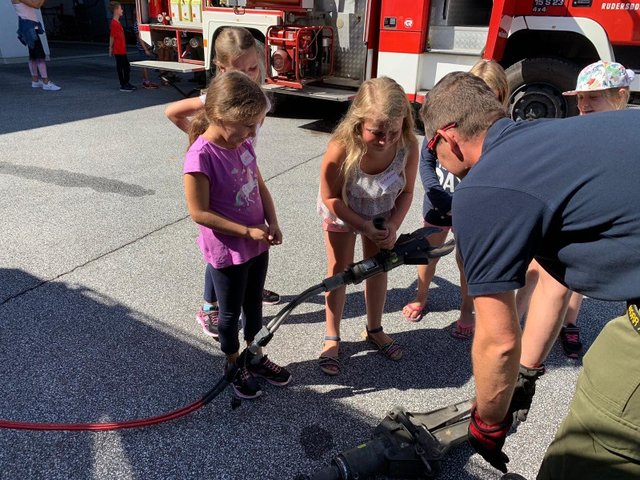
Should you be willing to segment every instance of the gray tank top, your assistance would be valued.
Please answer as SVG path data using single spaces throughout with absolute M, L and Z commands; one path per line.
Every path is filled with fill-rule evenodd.
M 404 174 L 406 159 L 406 152 L 405 148 L 399 148 L 395 157 L 391 163 L 384 171 L 374 175 L 367 174 L 358 167 L 353 175 L 347 180 L 346 191 L 348 206 L 364 219 L 371 220 L 377 217 L 389 218 L 394 208 L 396 199 L 405 187 L 406 181 Z M 344 222 L 334 216 L 319 198 L 318 205 L 318 213 L 327 221 L 341 226 L 345 226 Z

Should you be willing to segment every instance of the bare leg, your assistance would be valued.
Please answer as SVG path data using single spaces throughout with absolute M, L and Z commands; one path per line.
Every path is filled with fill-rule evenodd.
M 531 296 L 522 342 L 521 364 L 527 367 L 537 367 L 543 363 L 557 337 L 566 313 L 571 291 L 557 281 L 543 269 L 540 267 L 538 282 Z
M 457 262 L 460 274 L 460 281 L 461 297 L 462 297 L 460 309 L 460 315 L 458 322 L 462 328 L 471 326 L 475 324 L 473 305 L 473 298 L 469 297 L 468 292 L 467 284 L 461 257 L 456 250 L 456 262 Z
M 530 264 L 526 274 L 525 286 L 518 290 L 516 296 L 516 303 L 518 319 L 521 321 L 526 317 L 532 294 L 537 284 L 541 268 L 537 261 L 533 260 Z
M 351 233 L 333 232 L 324 231 L 327 260 L 327 275 L 332 276 L 344 270 L 353 260 L 356 235 Z M 342 317 L 345 300 L 346 287 L 344 286 L 325 294 L 326 336 L 340 337 L 340 322 Z M 339 342 L 334 340 L 325 340 L 321 356 L 337 357 L 338 354 Z
M 430 260 L 429 265 L 418 265 L 418 286 L 415 300 L 409 303 L 403 308 L 402 313 L 408 319 L 414 319 L 419 317 L 421 311 L 427 304 L 429 287 L 435 274 L 437 264 L 439 259 L 435 258 Z M 427 239 L 431 245 L 439 245 L 445 242 L 448 232 L 447 230 L 430 235 Z
M 365 287 L 365 297 L 367 316 L 367 328 L 365 334 L 365 338 L 370 342 L 374 343 L 384 356 L 393 361 L 399 361 L 402 357 L 403 353 L 401 347 L 396 343 L 382 329 L 381 323 L 387 292 L 387 273 L 382 273 L 366 280 Z M 365 258 L 369 258 L 375 255 L 379 252 L 379 248 L 370 240 L 364 236 L 362 237 L 363 247 L 363 253 Z
M 367 320 L 367 326 L 369 330 L 373 330 L 381 326 L 382 316 L 386 300 L 387 286 L 387 274 L 383 273 L 370 278 L 365 281 L 365 297 Z M 362 241 L 364 258 L 369 258 L 377 254 L 380 250 L 371 240 L 363 236 Z M 370 334 L 373 339 L 381 345 L 386 343 L 391 342 L 391 338 L 382 331 L 381 332 Z
M 40 75 L 40 76 L 45 84 L 49 83 L 48 74 L 46 64 L 44 60 L 41 59 L 36 61 L 38 71 Z
M 33 82 L 37 82 L 39 80 L 37 64 L 37 60 L 29 60 L 28 63 L 29 68 L 31 76 Z
M 567 324 L 577 325 L 577 319 L 582 302 L 584 296 L 573 291 L 570 297 L 568 306 L 564 321 L 564 326 L 569 325 Z

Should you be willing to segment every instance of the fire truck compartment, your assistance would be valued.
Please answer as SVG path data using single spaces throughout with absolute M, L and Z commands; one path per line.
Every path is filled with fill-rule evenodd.
M 351 101 L 356 94 L 356 90 L 348 90 L 335 88 L 319 85 L 306 85 L 303 90 L 299 89 L 270 84 L 271 85 L 263 85 L 263 89 L 274 93 L 283 94 L 294 95 L 314 98 L 322 100 L 327 100 L 341 102 Z
M 431 26 L 429 32 L 429 50 L 433 52 L 445 53 L 446 52 L 450 53 L 480 55 L 485 46 L 488 33 L 488 27 L 450 26 Z

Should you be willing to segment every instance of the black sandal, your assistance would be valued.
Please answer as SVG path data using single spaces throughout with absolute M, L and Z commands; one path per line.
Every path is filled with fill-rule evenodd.
M 335 376 L 339 374 L 341 370 L 341 363 L 337 356 L 320 355 L 318 363 L 321 371 L 327 375 L 331 376 Z M 325 336 L 324 339 L 325 340 L 340 342 L 341 340 L 339 336 Z
M 382 345 L 376 342 L 369 334 L 375 333 L 379 333 L 383 331 L 383 327 L 381 326 L 371 330 L 370 331 L 366 325 L 365 330 L 362 335 L 364 339 L 378 349 L 384 356 L 393 361 L 398 361 L 402 358 L 403 354 L 402 348 L 397 344 L 395 340 L 391 340 L 391 341 Z

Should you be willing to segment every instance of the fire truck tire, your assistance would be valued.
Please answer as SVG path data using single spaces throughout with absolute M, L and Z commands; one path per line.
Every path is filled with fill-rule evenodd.
M 562 92 L 575 88 L 577 76 L 580 70 L 578 66 L 555 58 L 532 58 L 522 60 L 510 66 L 506 71 L 507 78 L 510 90 L 509 111 L 513 120 L 520 120 L 540 118 L 561 118 L 578 114 L 575 98 L 563 96 Z

